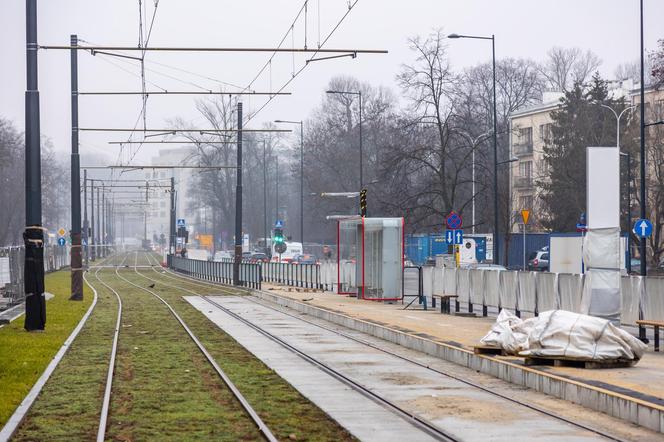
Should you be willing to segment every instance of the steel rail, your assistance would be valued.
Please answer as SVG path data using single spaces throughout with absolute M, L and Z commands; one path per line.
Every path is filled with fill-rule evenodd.
M 41 391 L 67 352 L 87 321 L 96 306 L 98 299 L 97 292 L 87 280 L 84 272 L 83 277 L 84 282 L 93 290 L 93 300 L 91 304 L 76 326 L 61 346 L 57 353 L 53 357 L 40 376 L 22 401 L 0 430 L 0 442 L 8 441 L 18 429 L 37 399 Z
M 165 305 L 187 333 L 215 370 L 222 380 L 227 386 L 256 425 L 258 429 L 268 441 L 273 442 L 278 441 L 269 428 L 231 380 L 221 368 L 204 346 L 183 320 L 166 300 L 150 289 L 140 286 L 121 276 L 116 267 L 116 274 L 118 278 L 139 289 L 150 293 Z M 137 275 L 144 276 L 135 268 L 134 268 Z M 136 252 L 135 263 L 137 263 L 138 257 L 138 252 Z
M 372 348 L 416 365 L 465 384 L 469 386 L 483 391 L 500 398 L 532 410 L 547 416 L 584 430 L 591 432 L 609 440 L 622 442 L 623 440 L 596 429 L 548 411 L 536 406 L 497 392 L 483 386 L 435 368 L 382 347 L 338 330 L 333 329 L 295 315 L 269 305 L 251 296 L 245 298 L 264 307 L 283 313 L 283 314 L 339 335 Z M 219 288 L 219 284 L 210 283 L 169 271 L 167 272 L 178 276 L 170 279 L 179 279 L 186 278 L 197 282 L 181 281 L 189 284 L 201 286 L 208 285 Z
M 103 442 L 105 439 L 108 417 L 114 372 L 116 363 L 117 350 L 122 317 L 122 309 L 123 307 L 121 298 L 118 292 L 102 280 L 98 274 L 101 269 L 99 267 L 93 275 L 103 286 L 114 294 L 118 301 L 118 310 L 111 351 L 103 399 L 102 404 L 97 435 L 97 442 Z

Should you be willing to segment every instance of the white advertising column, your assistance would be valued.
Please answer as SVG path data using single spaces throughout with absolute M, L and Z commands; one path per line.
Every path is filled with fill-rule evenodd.
M 615 147 L 587 147 L 587 201 L 588 231 L 584 239 L 583 254 L 585 269 L 585 282 L 581 308 L 583 313 L 612 321 L 615 325 L 620 325 L 621 300 L 620 285 L 620 226 L 619 222 L 620 208 L 620 185 L 619 150 Z

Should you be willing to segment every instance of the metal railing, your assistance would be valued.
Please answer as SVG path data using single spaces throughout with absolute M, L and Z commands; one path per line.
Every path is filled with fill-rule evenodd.
M 513 147 L 513 151 L 514 155 L 523 155 L 532 154 L 533 152 L 533 144 L 531 143 L 525 143 L 521 144 L 514 144 Z
M 522 177 L 524 176 L 518 176 L 514 178 L 514 187 L 517 188 L 532 187 L 533 185 L 533 178 L 530 176 Z
M 272 282 L 285 284 L 291 286 L 307 288 L 314 288 L 318 289 L 323 288 L 321 281 L 321 276 L 320 265 L 316 264 L 300 264 L 286 263 L 264 262 L 260 264 L 262 268 L 262 277 L 264 282 Z
M 167 260 L 168 267 L 174 270 L 199 279 L 226 284 L 233 284 L 233 263 L 228 261 L 223 262 L 191 259 L 168 255 Z M 260 264 L 250 263 L 240 263 L 240 280 L 241 286 L 256 289 L 261 289 L 262 271 Z

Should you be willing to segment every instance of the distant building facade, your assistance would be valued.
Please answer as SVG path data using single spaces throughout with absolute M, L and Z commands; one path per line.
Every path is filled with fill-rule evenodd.
M 544 158 L 544 146 L 550 141 L 552 122 L 551 113 L 560 108 L 563 94 L 556 92 L 545 92 L 542 103 L 512 113 L 509 118 L 510 130 L 510 155 L 519 159 L 510 164 L 510 174 L 509 178 L 512 212 L 514 221 L 511 228 L 512 232 L 522 232 L 520 212 L 523 208 L 531 210 L 528 231 L 543 231 L 541 221 L 546 215 L 540 199 L 542 190 L 537 181 L 545 180 L 548 175 L 547 167 Z M 650 88 L 645 90 L 646 112 L 646 121 L 661 120 L 664 115 L 664 91 Z M 609 95 L 614 98 L 624 97 L 632 105 L 640 103 L 639 88 L 630 80 L 609 82 Z M 623 130 L 626 118 L 621 119 L 621 130 Z M 639 112 L 636 108 L 633 112 Z

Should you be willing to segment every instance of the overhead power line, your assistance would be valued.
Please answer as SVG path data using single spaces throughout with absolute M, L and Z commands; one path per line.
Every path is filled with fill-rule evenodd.
M 147 47 L 143 48 L 139 47 L 123 46 L 76 46 L 54 45 L 40 45 L 39 48 L 46 50 L 77 50 L 134 51 L 153 51 L 176 52 L 268 52 L 299 53 L 346 53 L 369 54 L 387 54 L 388 50 L 366 49 L 351 49 L 333 48 L 329 49 L 319 48 L 253 48 L 247 47 L 243 48 L 223 47 Z M 347 12 L 344 17 L 348 14 Z
M 100 91 L 78 92 L 78 95 L 268 95 L 266 96 L 275 95 L 291 95 L 291 92 L 281 92 L 277 93 L 267 92 L 257 92 L 253 91 L 241 92 L 225 92 L 221 91 L 217 92 L 209 90 L 201 91 L 173 91 L 163 90 L 161 91 Z

